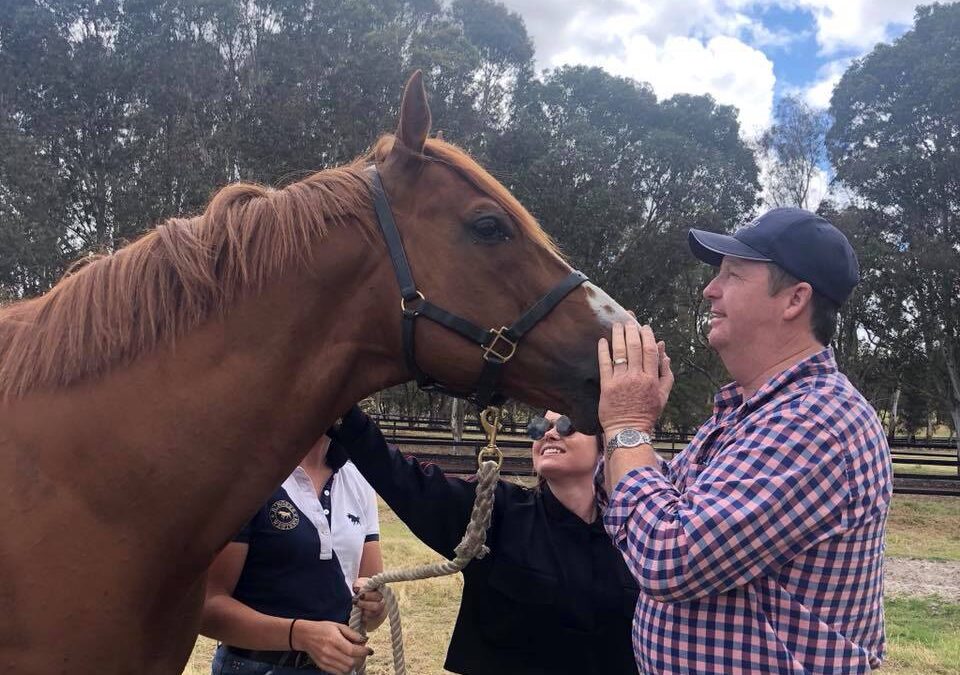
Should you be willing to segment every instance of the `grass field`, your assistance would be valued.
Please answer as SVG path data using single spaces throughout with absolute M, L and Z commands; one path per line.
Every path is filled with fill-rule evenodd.
M 895 598 L 886 600 L 886 628 L 889 653 L 883 669 L 898 673 L 935 674 L 960 674 L 960 605 L 945 603 L 936 598 L 923 598 Z
M 960 498 L 901 495 L 894 495 L 887 530 L 887 555 L 899 557 L 938 560 L 960 560 Z
M 947 603 L 935 598 L 900 598 L 887 599 L 886 614 L 889 653 L 882 671 L 908 675 L 960 674 L 960 605 Z M 462 583 L 460 575 L 441 579 L 400 584 L 393 587 L 401 605 L 408 671 L 413 675 L 436 675 L 444 672 L 442 663 L 458 608 Z M 960 560 L 960 499 L 895 495 L 888 530 L 888 556 Z M 437 556 L 414 538 L 385 505 L 381 504 L 381 532 L 386 565 L 391 568 L 435 561 Z M 371 635 L 371 646 L 376 652 L 367 664 L 370 675 L 391 675 L 392 671 L 388 628 L 385 626 Z M 183 675 L 207 675 L 214 643 L 202 637 Z

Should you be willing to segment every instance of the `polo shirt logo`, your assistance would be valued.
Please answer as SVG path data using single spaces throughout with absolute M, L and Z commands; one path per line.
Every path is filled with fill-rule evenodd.
M 347 515 L 350 521 L 355 525 L 360 525 L 360 518 L 352 513 L 348 513 Z
M 284 500 L 278 500 L 271 505 L 269 512 L 269 519 L 273 527 L 280 530 L 291 530 L 297 527 L 299 523 L 300 517 L 298 510 L 291 502 Z

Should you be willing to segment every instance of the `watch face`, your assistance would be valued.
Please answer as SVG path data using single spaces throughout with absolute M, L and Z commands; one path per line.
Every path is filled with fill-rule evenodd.
M 629 428 L 620 431 L 616 437 L 617 444 L 623 447 L 635 447 L 641 444 L 643 440 L 642 434 L 638 430 Z

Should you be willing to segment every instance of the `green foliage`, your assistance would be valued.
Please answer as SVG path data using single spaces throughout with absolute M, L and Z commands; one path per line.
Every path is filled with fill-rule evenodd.
M 960 4 L 934 5 L 918 9 L 915 26 L 892 45 L 878 45 L 868 56 L 849 67 L 834 92 L 831 108 L 835 123 L 828 136 L 829 151 L 839 180 L 854 190 L 873 209 L 884 214 L 872 234 L 895 248 L 883 266 L 885 283 L 896 288 L 896 297 L 888 297 L 885 304 L 899 316 L 891 317 L 910 341 L 909 351 L 903 343 L 895 347 L 900 364 L 919 364 L 921 370 L 895 367 L 896 375 L 913 380 L 911 386 L 950 410 L 955 427 L 960 423 L 960 174 L 960 110 L 955 103 L 960 99 Z
M 702 336 L 702 289 L 711 271 L 687 253 L 686 232 L 690 226 L 730 232 L 755 214 L 759 189 L 755 156 L 740 138 L 735 110 L 700 95 L 658 100 L 647 85 L 586 67 L 562 68 L 533 78 L 533 48 L 521 17 L 492 0 L 8 0 L 0 4 L 0 301 L 35 295 L 48 289 L 72 261 L 90 252 L 111 251 L 168 216 L 198 211 L 217 188 L 238 178 L 280 185 L 313 170 L 349 161 L 395 122 L 401 84 L 415 67 L 425 72 L 437 129 L 475 154 L 513 189 L 578 266 L 667 340 L 678 378 L 665 422 L 689 430 L 703 420 L 724 371 Z M 828 148 L 839 179 L 864 199 L 857 207 L 821 209 L 850 237 L 860 255 L 864 281 L 841 315 L 836 348 L 842 367 L 879 407 L 899 388 L 908 427 L 931 417 L 960 425 L 960 118 L 960 4 L 919 9 L 915 28 L 893 45 L 882 45 L 849 69 L 834 94 Z M 824 118 L 785 98 L 765 146 L 799 201 L 812 168 L 821 161 Z M 446 414 L 449 402 L 398 389 L 393 408 Z
M 705 97 L 680 96 L 659 103 L 648 86 L 586 68 L 557 70 L 541 82 L 532 79 L 533 48 L 521 18 L 493 0 L 325 0 L 57 0 L 12 0 L 0 7 L 0 143 L 0 288 L 7 299 L 43 293 L 72 260 L 90 251 L 113 250 L 163 218 L 199 210 L 217 187 L 239 178 L 281 184 L 312 170 L 349 161 L 395 122 L 399 90 L 414 67 L 425 71 L 435 120 L 448 138 L 467 147 L 507 180 L 581 267 L 622 302 L 659 327 L 682 373 L 670 416 L 672 422 L 690 429 L 702 418 L 720 368 L 700 339 L 699 293 L 707 271 L 685 253 L 685 233 L 690 224 L 727 229 L 747 219 L 756 204 L 757 172 L 752 155 L 739 139 L 736 112 Z M 446 409 L 448 402 L 398 389 L 388 407 L 413 411 Z

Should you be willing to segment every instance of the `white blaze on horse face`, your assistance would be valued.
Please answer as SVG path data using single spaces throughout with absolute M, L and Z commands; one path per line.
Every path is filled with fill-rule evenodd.
M 625 309 L 621 306 L 600 288 L 590 282 L 586 282 L 582 285 L 586 292 L 589 304 L 598 320 L 604 323 L 611 324 L 617 322 L 631 321 Z

